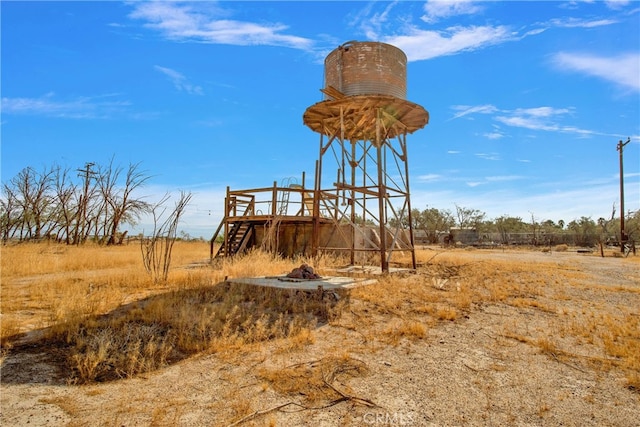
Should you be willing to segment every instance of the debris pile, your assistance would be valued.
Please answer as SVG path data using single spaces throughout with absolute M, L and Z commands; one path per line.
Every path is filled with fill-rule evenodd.
M 302 279 L 319 279 L 322 277 L 315 273 L 314 269 L 310 266 L 306 264 L 302 264 L 299 268 L 295 268 L 289 273 L 285 276 L 289 278 Z

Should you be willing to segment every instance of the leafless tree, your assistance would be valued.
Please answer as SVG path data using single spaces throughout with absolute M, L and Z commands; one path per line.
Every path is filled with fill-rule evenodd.
M 119 177 L 123 170 L 121 167 L 114 167 L 112 160 L 107 167 L 100 170 L 98 175 L 98 185 L 105 203 L 104 222 L 104 236 L 108 245 L 117 243 L 117 235 L 120 225 L 124 223 L 133 223 L 146 211 L 150 208 L 149 204 L 139 198 L 135 198 L 133 192 L 143 186 L 150 177 L 144 172 L 139 170 L 140 163 L 134 164 L 130 164 L 126 173 L 124 185 L 120 187 L 118 185 Z
M 164 205 L 169 199 L 169 195 L 165 195 L 158 203 L 151 208 L 151 212 L 153 216 L 154 226 L 153 232 L 151 236 L 141 241 L 141 249 L 143 261 L 146 270 L 152 275 L 155 282 L 159 283 L 167 281 L 171 259 L 172 249 L 177 237 L 177 229 L 180 219 L 192 197 L 191 193 L 181 192 L 180 198 L 176 203 L 172 212 L 162 221 L 162 218 L 166 212 L 166 208 Z
M 48 232 L 53 226 L 50 215 L 53 201 L 51 193 L 52 177 L 54 173 L 54 169 L 44 169 L 42 173 L 39 173 L 29 166 L 20 172 L 10 182 L 20 210 L 20 239 L 24 238 L 37 240 L 48 234 Z
M 77 191 L 77 186 L 72 183 L 69 174 L 70 172 L 68 168 L 63 169 L 58 166 L 55 170 L 53 179 L 55 192 L 54 207 L 54 214 L 57 224 L 57 239 L 64 240 L 66 244 L 71 244 L 74 231 L 77 227 L 76 221 L 79 213 L 77 204 L 74 199 Z
M 73 243 L 76 244 L 84 243 L 90 233 L 92 220 L 92 206 L 102 203 L 96 200 L 99 193 L 97 189 L 96 178 L 97 172 L 93 170 L 95 163 L 91 162 L 87 162 L 84 169 L 77 169 L 78 175 L 82 180 L 82 191 L 74 190 L 73 194 L 75 199 L 76 211 L 73 235 Z
M 5 243 L 10 239 L 17 238 L 21 240 L 38 240 L 48 236 L 69 244 L 83 244 L 92 233 L 101 243 L 114 244 L 121 242 L 119 229 L 124 223 L 134 224 L 149 207 L 148 203 L 135 193 L 151 178 L 139 169 L 139 164 L 130 164 L 126 171 L 121 167 L 116 167 L 112 159 L 107 167 L 100 167 L 92 163 L 86 163 L 84 169 L 77 170 L 81 182 L 74 182 L 74 177 L 69 169 L 57 166 L 46 168 L 40 173 L 31 167 L 25 168 L 10 180 L 2 184 L 0 202 L 0 239 Z
M 18 229 L 21 215 L 18 200 L 13 188 L 5 183 L 2 186 L 2 198 L 0 198 L 0 232 L 3 243 L 5 243 L 10 239 L 14 237 Z

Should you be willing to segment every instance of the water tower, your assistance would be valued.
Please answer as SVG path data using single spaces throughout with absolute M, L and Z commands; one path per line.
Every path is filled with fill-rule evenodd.
M 384 42 L 347 42 L 328 54 L 325 61 L 323 100 L 307 108 L 303 116 L 303 123 L 320 136 L 319 155 L 316 165 L 312 216 L 315 222 L 313 229 L 312 246 L 316 252 L 326 250 L 349 251 L 352 264 L 371 255 L 379 256 L 381 270 L 388 273 L 392 255 L 397 252 L 410 254 L 412 265 L 416 267 L 411 211 L 407 143 L 407 136 L 428 124 L 429 114 L 422 106 L 406 100 L 406 55 L 398 48 Z M 321 242 L 321 219 L 328 217 L 322 212 L 329 212 L 347 247 L 325 247 Z

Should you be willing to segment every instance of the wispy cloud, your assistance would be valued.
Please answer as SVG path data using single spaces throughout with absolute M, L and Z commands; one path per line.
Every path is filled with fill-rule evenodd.
M 494 153 L 476 153 L 475 156 L 482 159 L 487 160 L 496 161 L 501 160 L 499 153 L 492 152 Z
M 408 61 L 426 60 L 438 57 L 476 50 L 515 39 L 515 34 L 506 26 L 481 25 L 477 26 L 453 26 L 440 30 L 424 29 L 409 16 L 392 16 L 392 10 L 399 2 L 392 2 L 386 5 L 383 11 L 376 10 L 376 2 L 367 5 L 354 17 L 352 25 L 364 33 L 368 39 L 382 41 L 393 45 L 403 50 L 407 57 Z M 428 1 L 424 7 L 425 14 L 420 18 L 423 23 L 430 24 L 444 18 L 465 14 L 477 13 L 482 8 L 476 2 L 462 0 L 450 1 Z M 396 33 L 392 36 L 386 36 L 390 33 Z M 402 33 L 397 33 L 400 27 Z
M 564 125 L 560 123 L 565 116 L 570 116 L 574 113 L 572 108 L 557 108 L 546 106 L 531 108 L 520 108 L 513 110 L 504 110 L 492 105 L 481 105 L 477 106 L 459 105 L 454 105 L 450 108 L 455 112 L 449 120 L 465 117 L 472 119 L 475 114 L 491 115 L 492 119 L 504 125 L 515 127 L 541 131 L 552 131 L 566 133 L 573 133 L 583 137 L 592 136 L 598 132 L 569 125 Z M 504 133 L 494 126 L 494 131 L 483 134 L 486 138 L 493 139 L 498 139 L 504 136 Z
M 423 182 L 433 182 L 441 180 L 444 176 L 437 174 L 427 174 L 425 175 L 419 175 L 417 178 L 418 181 Z
M 68 99 L 57 99 L 54 93 L 49 93 L 37 98 L 12 98 L 4 97 L 1 102 L 3 114 L 13 114 L 40 115 L 50 117 L 74 119 L 105 119 L 122 113 L 131 105 L 129 101 L 115 99 L 118 95 L 111 94 L 92 97 L 76 97 Z
M 397 2 L 389 2 L 382 11 L 373 10 L 382 3 L 369 2 L 363 8 L 350 19 L 350 26 L 357 28 L 365 34 L 368 39 L 374 40 L 379 39 L 379 34 L 386 32 L 383 28 L 390 20 L 392 10 L 397 4 Z
M 384 42 L 397 46 L 405 52 L 409 61 L 427 60 L 437 57 L 456 54 L 462 52 L 473 51 L 514 39 L 513 35 L 507 26 L 472 26 L 468 27 L 454 26 L 443 31 L 425 30 L 414 27 L 408 29 L 406 34 L 382 38 Z
M 484 133 L 483 136 L 487 138 L 487 139 L 494 140 L 500 139 L 504 137 L 504 133 L 503 135 L 502 133 L 497 131 L 493 131 L 493 132 Z
M 477 187 L 481 185 L 485 185 L 500 182 L 498 183 L 509 182 L 524 179 L 524 177 L 519 175 L 501 175 L 497 176 L 492 176 L 484 177 L 483 179 L 479 179 L 471 181 L 466 181 L 465 184 L 469 187 L 473 187 L 471 188 Z
M 593 20 L 574 18 L 567 18 L 563 19 L 557 18 L 558 19 L 553 19 L 549 22 L 550 26 L 562 28 L 593 28 L 603 26 L 612 25 L 617 23 L 620 21 L 613 19 L 593 19 Z
M 482 6 L 476 2 L 469 0 L 430 0 L 425 3 L 423 8 L 425 13 L 421 18 L 425 23 L 434 23 L 442 19 L 462 15 L 478 14 L 482 10 Z
M 535 108 L 522 108 L 511 111 L 504 112 L 505 114 L 497 116 L 493 119 L 505 125 L 533 130 L 568 133 L 576 134 L 583 137 L 595 135 L 595 131 L 579 128 L 575 126 L 565 125 L 558 123 L 563 117 L 572 113 L 572 109 L 547 107 L 539 107 Z
M 130 18 L 140 20 L 145 22 L 144 26 L 159 32 L 166 38 L 177 41 L 191 41 L 204 43 L 238 45 L 264 45 L 281 46 L 299 49 L 309 49 L 313 44 L 312 40 L 302 37 L 285 34 L 289 26 L 279 23 L 268 24 L 228 19 L 230 12 L 208 2 L 179 3 L 175 2 L 131 2 L 134 9 L 129 15 Z
M 181 73 L 172 69 L 156 65 L 155 64 L 154 68 L 168 77 L 172 82 L 175 88 L 179 91 L 183 91 L 189 94 L 199 95 L 203 95 L 203 91 L 201 87 L 196 85 L 191 84 L 185 76 Z
M 602 56 L 591 54 L 561 52 L 556 54 L 552 58 L 553 65 L 562 70 L 577 72 L 603 79 L 634 91 L 640 91 L 640 53 L 630 53 L 613 56 Z
M 605 4 L 611 9 L 617 10 L 622 8 L 629 4 L 631 2 L 628 0 L 605 0 Z
M 468 115 L 475 114 L 493 114 L 499 111 L 495 106 L 488 104 L 483 105 L 474 106 L 462 105 L 453 105 L 451 108 L 456 112 L 453 117 L 449 120 L 460 118 Z
M 521 108 L 511 111 L 506 114 L 495 117 L 497 121 L 510 126 L 536 130 L 557 131 L 562 129 L 554 120 L 569 113 L 571 110 L 564 108 L 558 109 L 550 107 L 538 107 L 536 108 Z
M 494 129 L 490 132 L 483 133 L 482 136 L 490 140 L 497 140 L 502 138 L 506 135 L 504 133 L 498 125 L 493 125 Z

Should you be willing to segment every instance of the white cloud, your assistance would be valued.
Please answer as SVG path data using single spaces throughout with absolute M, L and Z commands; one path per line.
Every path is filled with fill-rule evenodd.
M 310 39 L 297 36 L 282 34 L 289 27 L 280 23 L 265 24 L 225 19 L 229 12 L 205 2 L 186 3 L 164 2 L 136 2 L 131 4 L 134 8 L 129 17 L 133 19 L 138 19 L 146 22 L 145 26 L 158 31 L 169 39 L 179 41 L 192 41 L 205 43 L 237 45 L 265 45 L 282 46 L 299 49 L 309 49 L 313 44 Z
M 369 39 L 374 40 L 379 39 L 378 33 L 384 33 L 383 27 L 389 20 L 391 10 L 396 6 L 397 2 L 390 2 L 384 9 L 382 12 L 373 12 L 373 10 L 375 3 L 369 3 L 358 13 L 351 20 L 353 26 L 357 26 Z
M 593 54 L 584 54 L 560 52 L 553 56 L 552 60 L 554 65 L 561 70 L 578 72 L 603 79 L 634 91 L 640 91 L 640 53 L 633 53 L 621 54 L 617 56 L 600 56 Z
M 548 107 L 544 107 L 528 108 L 524 108 L 516 109 L 514 112 L 515 115 L 524 115 L 534 117 L 549 117 L 563 115 L 571 112 L 571 110 L 566 108 L 558 108 Z
M 497 131 L 493 131 L 495 132 L 484 133 L 483 136 L 491 140 L 495 140 L 503 138 L 504 136 L 503 134 Z
M 520 108 L 513 110 L 502 110 L 492 105 L 481 105 L 477 106 L 459 105 L 455 105 L 450 108 L 455 111 L 454 116 L 448 120 L 455 119 L 476 114 L 485 114 L 496 115 L 491 117 L 498 122 L 507 126 L 523 128 L 533 130 L 562 132 L 563 133 L 573 133 L 582 137 L 595 136 L 597 132 L 568 125 L 563 125 L 558 122 L 564 117 L 573 113 L 573 109 L 569 108 L 556 108 L 547 106 L 531 108 Z M 485 133 L 484 136 L 490 139 L 499 139 L 505 135 L 499 130 L 494 130 L 493 132 Z
M 491 114 L 495 113 L 499 111 L 495 106 L 488 104 L 476 106 L 459 105 L 455 105 L 450 108 L 458 112 L 454 114 L 454 115 L 450 120 L 456 119 L 462 117 L 472 114 Z
M 424 175 L 419 175 L 417 178 L 418 181 L 423 182 L 433 182 L 441 180 L 443 178 L 442 175 L 436 174 L 428 174 Z
M 113 100 L 117 95 L 112 94 L 93 97 L 78 97 L 62 100 L 56 99 L 55 93 L 49 93 L 37 98 L 12 98 L 4 97 L 1 102 L 3 114 L 20 114 L 41 115 L 59 118 L 82 119 L 109 118 L 118 113 L 122 113 L 130 104 L 130 102 L 121 100 Z
M 425 15 L 420 18 L 427 23 L 433 23 L 445 18 L 463 15 L 475 14 L 481 11 L 482 7 L 476 3 L 470 0 L 430 0 L 425 3 L 424 7 Z
M 487 160 L 496 161 L 501 160 L 501 158 L 499 154 L 494 152 L 492 153 L 476 153 L 475 156 L 482 159 Z
M 203 95 L 203 91 L 201 87 L 193 84 L 189 83 L 187 79 L 183 74 L 176 71 L 172 69 L 156 65 L 153 67 L 158 71 L 166 75 L 172 82 L 177 90 L 186 92 L 190 94 Z
M 611 9 L 612 9 L 616 10 L 621 9 L 630 3 L 630 1 L 628 0 L 605 0 L 605 4 Z
M 517 109 L 511 112 L 507 112 L 507 115 L 496 116 L 495 120 L 509 126 L 542 131 L 569 133 L 577 134 L 578 136 L 585 137 L 596 135 L 597 132 L 572 126 L 562 125 L 557 122 L 565 115 L 570 113 L 571 109 L 558 109 L 550 107 L 537 107 L 539 108 L 521 109 Z
M 570 109 L 558 109 L 550 107 L 539 107 L 535 108 L 520 108 L 506 113 L 508 114 L 495 117 L 497 121 L 510 126 L 535 130 L 556 131 L 563 130 L 560 126 L 553 121 L 553 120 L 570 112 Z
M 554 19 L 550 21 L 550 24 L 555 27 L 566 28 L 593 28 L 597 27 L 610 25 L 617 24 L 619 21 L 611 19 L 603 19 L 587 20 L 575 18 L 568 18 L 566 19 Z
M 441 56 L 450 55 L 466 51 L 472 51 L 514 39 L 513 35 L 506 26 L 481 26 L 463 27 L 451 27 L 444 31 L 422 30 L 415 27 L 409 28 L 407 34 L 383 38 L 385 42 L 396 46 L 404 51 L 409 61 L 426 60 Z

